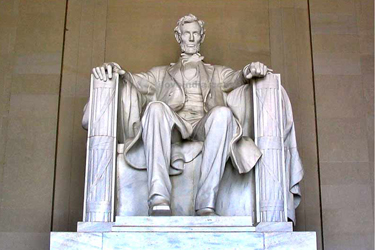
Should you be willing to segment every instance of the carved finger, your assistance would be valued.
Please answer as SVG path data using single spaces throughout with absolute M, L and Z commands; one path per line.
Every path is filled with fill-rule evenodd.
M 244 77 L 246 78 L 249 71 L 249 64 L 245 66 L 242 71 Z
M 265 73 L 264 68 L 264 64 L 260 63 L 260 75 L 263 76 L 264 76 L 264 71 Z
M 255 69 L 255 63 L 253 61 L 249 66 L 250 72 L 254 67 Z
M 105 68 L 104 67 L 100 67 L 101 72 L 103 76 L 103 80 L 106 81 L 107 79 L 105 71 Z
M 126 72 L 124 70 L 120 69 L 118 72 L 119 75 L 125 75 Z
M 256 73 L 256 68 L 254 64 L 252 62 L 251 66 L 250 71 L 252 75 L 255 75 Z
M 97 72 L 96 73 L 96 68 L 93 68 L 92 71 L 93 74 L 96 79 L 99 79 L 99 76 Z
M 110 65 L 107 66 L 108 78 L 111 79 L 112 79 L 113 75 L 112 74 L 113 70 L 112 72 L 112 66 Z
M 96 67 L 96 71 L 99 76 L 100 80 L 103 80 L 103 76 L 101 71 L 100 68 L 101 67 Z
M 263 68 L 264 70 L 264 77 L 266 75 L 268 71 L 268 68 L 265 64 Z
M 260 64 L 258 61 L 256 64 L 256 71 L 257 75 L 260 75 L 261 73 L 261 69 Z

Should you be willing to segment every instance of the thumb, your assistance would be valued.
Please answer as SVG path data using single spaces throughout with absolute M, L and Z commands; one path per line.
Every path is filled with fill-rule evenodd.
M 251 79 L 253 77 L 252 73 L 250 73 L 246 75 L 246 79 Z
M 125 74 L 126 72 L 126 71 L 121 69 L 117 67 L 114 67 L 113 70 L 114 72 L 119 74 L 120 76 Z

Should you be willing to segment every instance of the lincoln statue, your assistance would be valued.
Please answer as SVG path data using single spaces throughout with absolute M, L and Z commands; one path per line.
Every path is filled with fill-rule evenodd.
M 196 184 L 197 190 L 195 198 L 195 216 L 213 216 L 218 215 L 216 204 L 218 196 L 220 184 L 223 179 L 226 164 L 229 161 L 238 174 L 245 174 L 250 172 L 263 154 L 250 138 L 244 136 L 244 126 L 239 115 L 243 110 L 235 111 L 229 103 L 235 101 L 247 102 L 244 100 L 234 100 L 238 97 L 233 97 L 229 100 L 230 93 L 247 85 L 251 80 L 265 78 L 272 70 L 260 62 L 255 62 L 245 65 L 243 69 L 236 71 L 224 66 L 212 65 L 205 62 L 203 56 L 199 53 L 206 34 L 203 21 L 190 14 L 179 19 L 174 30 L 175 37 L 181 48 L 181 54 L 178 61 L 167 66 L 161 66 L 155 67 L 144 73 L 132 73 L 116 63 L 105 63 L 99 67 L 95 67 L 92 71 L 95 78 L 105 82 L 111 79 L 116 72 L 120 77 L 120 84 L 128 83 L 137 95 L 137 104 L 139 108 L 138 123 L 134 122 L 131 126 L 126 125 L 121 119 L 118 123 L 131 140 L 124 142 L 126 163 L 136 169 L 147 169 L 148 207 L 148 215 L 171 215 L 174 209 L 171 205 L 172 193 L 172 187 L 171 176 L 183 173 L 184 169 L 184 164 L 192 159 L 198 151 L 201 155 L 200 172 L 198 180 Z M 122 104 L 118 111 L 127 116 L 126 123 L 134 116 L 133 109 L 126 110 Z M 185 145 L 189 144 L 200 145 L 199 149 L 191 147 L 186 151 Z M 120 102 L 133 102 L 128 105 L 134 105 L 133 100 L 126 100 L 122 96 Z M 82 124 L 88 123 L 86 113 Z M 131 130 L 136 132 L 126 132 Z

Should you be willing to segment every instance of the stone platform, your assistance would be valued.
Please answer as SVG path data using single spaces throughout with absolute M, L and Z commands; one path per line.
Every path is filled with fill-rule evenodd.
M 296 250 L 300 249 L 309 250 L 316 250 L 316 236 L 315 232 L 292 232 L 292 223 L 263 223 L 253 226 L 251 217 L 189 217 L 191 216 L 181 217 L 177 216 L 171 217 L 117 217 L 115 223 L 90 222 L 78 223 L 78 233 L 64 232 L 52 232 L 50 250 L 104 250 L 127 249 L 142 249 L 146 250 L 151 249 L 155 250 L 176 249 L 252 249 L 266 250 L 275 249 Z

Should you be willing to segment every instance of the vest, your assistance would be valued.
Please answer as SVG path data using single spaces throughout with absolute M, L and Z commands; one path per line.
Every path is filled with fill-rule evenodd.
M 192 79 L 188 80 L 182 72 L 185 94 L 186 95 L 184 107 L 177 112 L 182 118 L 188 122 L 194 127 L 204 115 L 203 101 L 203 97 L 200 84 L 199 70 L 197 68 L 196 75 Z

